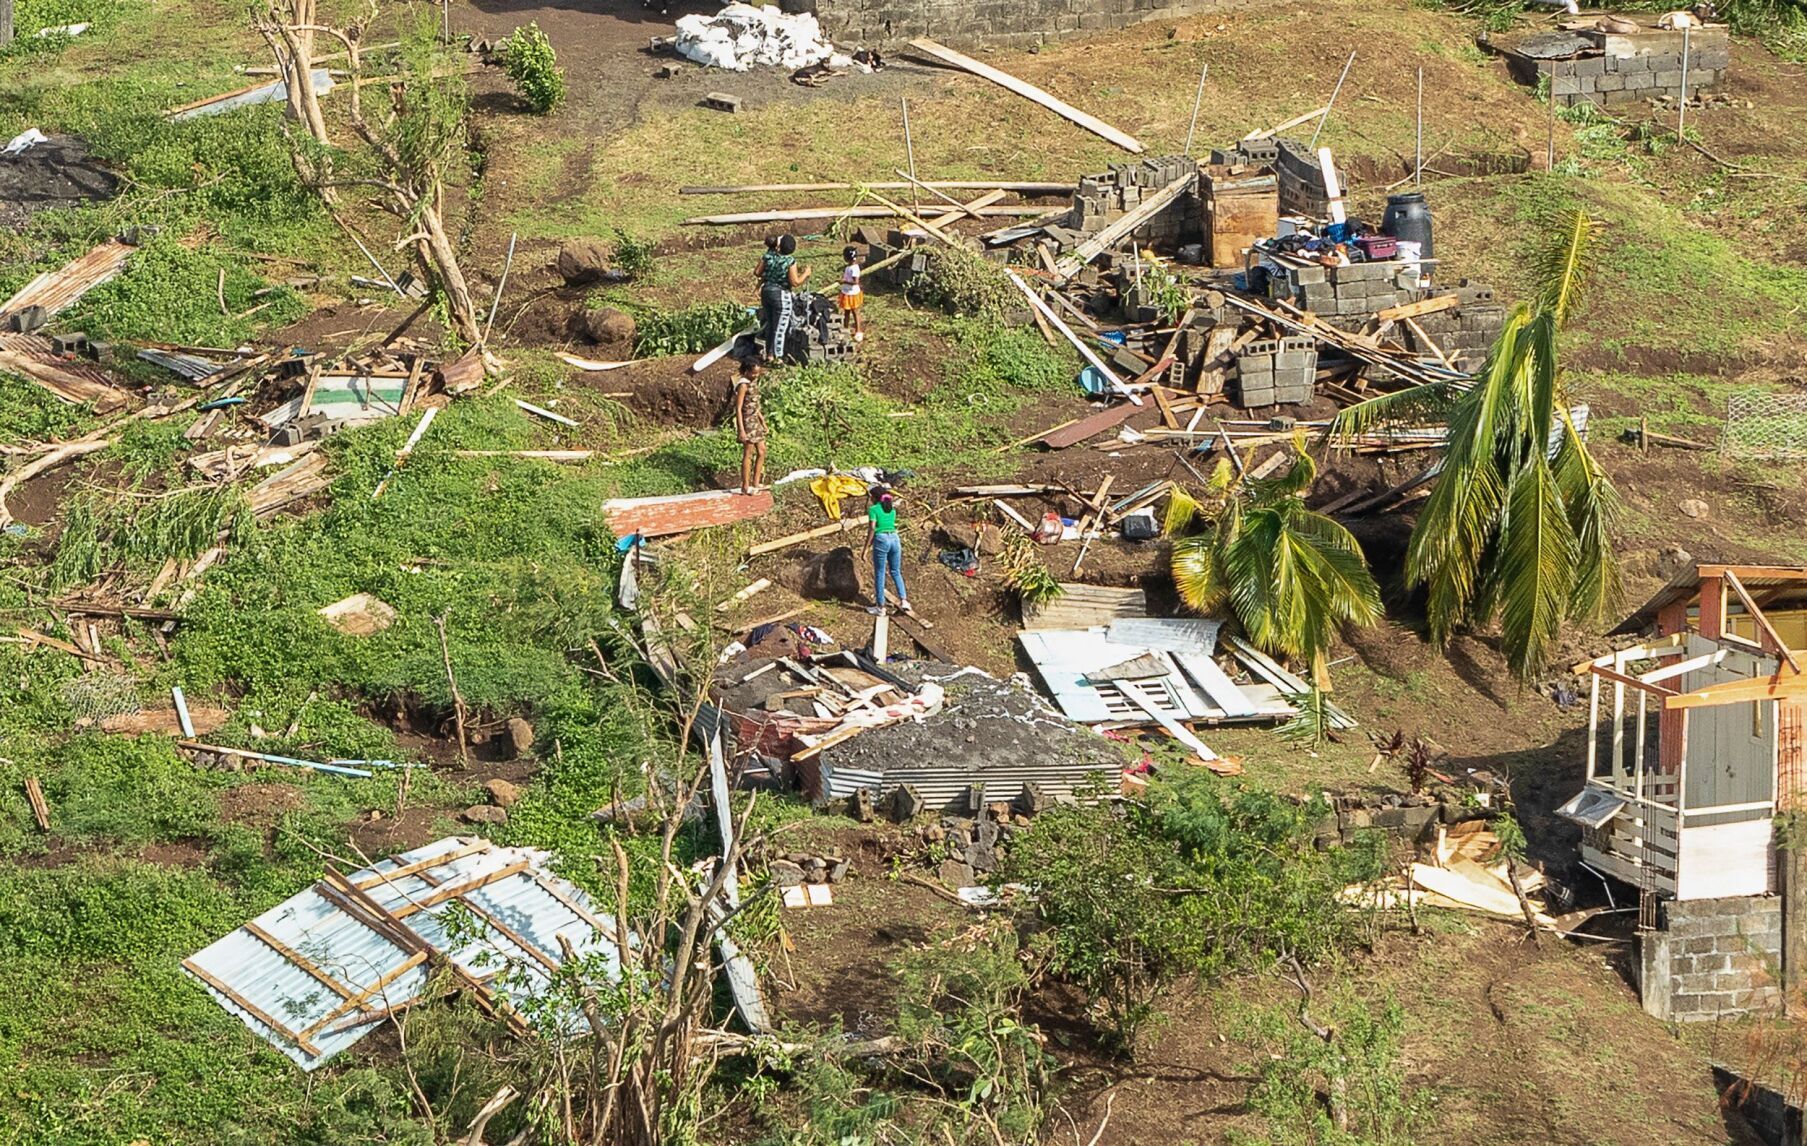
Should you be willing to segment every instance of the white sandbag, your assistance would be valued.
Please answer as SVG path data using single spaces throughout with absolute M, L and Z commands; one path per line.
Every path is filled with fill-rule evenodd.
M 791 70 L 838 58 L 831 42 L 824 36 L 813 13 L 785 14 L 775 6 L 731 3 L 713 16 L 689 15 L 678 19 L 674 48 L 682 55 L 702 65 L 743 72 L 754 66 L 776 66 Z

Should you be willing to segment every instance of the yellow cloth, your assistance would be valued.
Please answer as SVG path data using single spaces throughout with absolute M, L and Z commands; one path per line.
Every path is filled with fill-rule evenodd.
M 810 489 L 821 502 L 829 519 L 836 522 L 841 519 L 841 499 L 864 494 L 867 489 L 866 484 L 858 478 L 843 474 L 830 474 L 811 480 Z

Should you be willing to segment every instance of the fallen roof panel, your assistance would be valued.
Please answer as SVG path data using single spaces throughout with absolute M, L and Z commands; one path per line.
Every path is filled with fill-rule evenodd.
M 346 875 L 346 880 L 389 914 L 405 946 L 345 910 L 343 893 L 323 882 L 297 894 L 183 961 L 183 969 L 250 1029 L 306 1071 L 314 1069 L 371 1032 L 391 1011 L 417 1001 L 428 980 L 428 946 L 463 971 L 468 981 L 484 982 L 503 970 L 515 972 L 495 981 L 494 990 L 512 1005 L 544 991 L 553 969 L 564 961 L 562 935 L 580 953 L 600 952 L 609 971 L 618 971 L 611 918 L 595 913 L 582 889 L 548 873 L 549 855 L 538 850 L 498 847 L 478 838 L 448 837 Z M 454 927 L 448 918 L 461 910 L 477 922 L 470 928 Z
M 610 499 L 601 506 L 616 537 L 638 534 L 644 537 L 664 536 L 715 525 L 729 524 L 762 516 L 773 508 L 773 499 L 769 490 L 747 495 L 731 490 L 714 490 L 663 497 Z
M 113 238 L 102 243 L 57 270 L 42 272 L 28 282 L 0 306 L 0 315 L 16 312 L 32 306 L 42 306 L 48 316 L 54 316 L 71 306 L 88 292 L 116 276 L 123 270 L 130 255 L 137 248 Z

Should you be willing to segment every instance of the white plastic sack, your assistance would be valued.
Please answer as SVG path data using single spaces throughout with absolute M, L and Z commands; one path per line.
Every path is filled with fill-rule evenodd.
M 687 58 L 704 65 L 742 72 L 754 66 L 775 66 L 792 70 L 837 58 L 832 43 L 823 35 L 816 17 L 812 13 L 786 14 L 775 6 L 732 3 L 713 16 L 691 15 L 678 19 L 674 48 Z
M 39 129 L 32 127 L 15 137 L 6 145 L 4 149 L 0 149 L 0 154 L 9 155 L 19 154 L 35 144 L 47 142 L 47 138 Z

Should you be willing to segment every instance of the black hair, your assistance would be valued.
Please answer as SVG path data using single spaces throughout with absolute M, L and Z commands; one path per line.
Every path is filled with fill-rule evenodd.
M 843 258 L 850 262 L 855 260 L 858 255 L 858 249 L 853 246 L 849 246 L 843 249 Z
M 765 245 L 768 251 L 775 251 L 778 249 L 780 240 L 777 234 L 766 236 Z
M 797 246 L 795 237 L 789 234 L 785 234 L 778 240 L 778 249 L 781 254 L 788 255 L 794 254 Z

